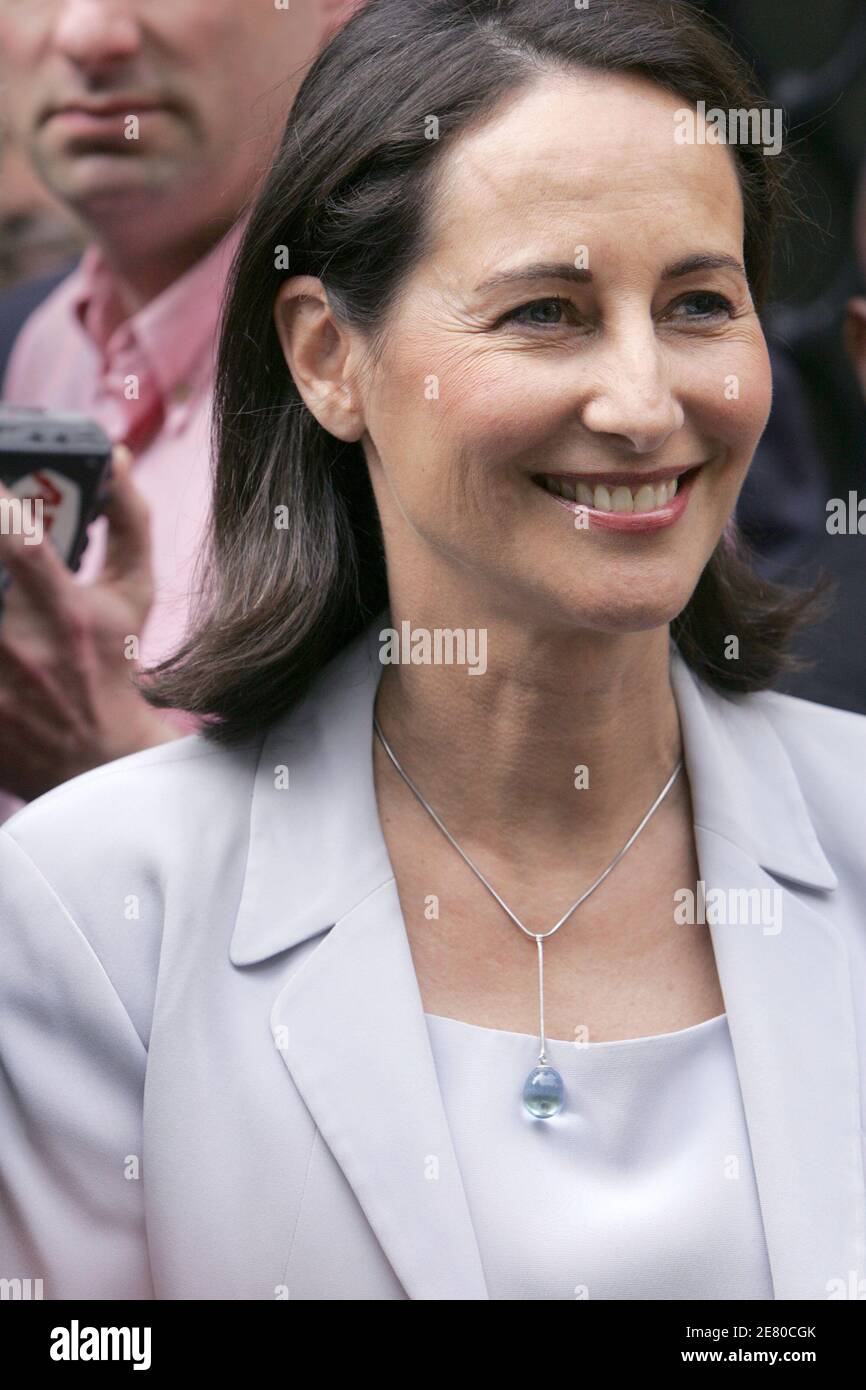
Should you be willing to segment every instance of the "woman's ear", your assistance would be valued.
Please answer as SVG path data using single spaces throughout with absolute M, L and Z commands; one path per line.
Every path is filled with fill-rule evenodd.
M 317 277 L 297 276 L 288 279 L 280 287 L 274 305 L 274 322 L 286 364 L 305 403 L 322 427 L 346 443 L 361 439 L 365 428 L 359 393 L 349 376 L 348 363 L 352 344 L 348 333 L 338 322 L 332 313 L 325 288 Z

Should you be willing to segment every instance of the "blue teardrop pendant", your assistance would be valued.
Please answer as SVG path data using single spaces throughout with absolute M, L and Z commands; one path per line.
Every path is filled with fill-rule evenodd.
M 535 1118 L 544 1119 L 553 1117 L 562 1110 L 564 1101 L 564 1084 L 561 1076 L 556 1069 L 546 1064 L 538 1064 L 527 1076 L 523 1089 L 523 1104 L 527 1112 Z

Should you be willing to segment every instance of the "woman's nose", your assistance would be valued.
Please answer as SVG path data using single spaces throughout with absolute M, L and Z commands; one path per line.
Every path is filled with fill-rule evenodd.
M 659 346 L 652 337 L 636 341 L 634 335 L 629 335 L 629 340 L 605 350 L 596 383 L 584 401 L 581 416 L 585 428 L 594 433 L 614 436 L 626 442 L 635 453 L 657 452 L 684 424 L 684 411 L 672 388 Z

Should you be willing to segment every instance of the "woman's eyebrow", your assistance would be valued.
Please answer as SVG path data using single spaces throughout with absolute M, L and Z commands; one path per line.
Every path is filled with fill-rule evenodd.
M 514 283 L 558 279 L 585 285 L 594 279 L 591 270 L 576 267 L 568 262 L 556 263 L 537 262 L 497 274 L 485 280 L 474 288 L 476 293 Z M 683 257 L 665 267 L 659 277 L 663 280 L 682 278 L 696 272 L 723 269 L 732 270 L 746 278 L 745 268 L 736 258 L 726 253 L 699 252 Z
M 696 272 L 720 269 L 732 270 L 746 278 L 744 266 L 734 257 L 725 253 L 712 253 L 706 252 L 691 254 L 665 267 L 660 278 L 664 280 L 684 277 Z
M 512 283 L 542 280 L 561 279 L 583 284 L 592 281 L 593 277 L 589 270 L 576 267 L 568 262 L 558 263 L 541 263 L 534 263 L 492 276 L 475 287 L 475 293 Z

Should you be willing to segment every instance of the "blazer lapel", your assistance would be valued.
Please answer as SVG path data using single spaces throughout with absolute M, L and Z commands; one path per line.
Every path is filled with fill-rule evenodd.
M 440 1092 L 411 953 L 376 806 L 372 758 L 372 711 L 381 668 L 376 623 L 323 673 L 313 699 L 274 729 L 265 741 L 254 788 L 247 873 L 230 951 L 234 965 L 252 965 L 326 930 L 326 936 L 284 983 L 273 1004 L 270 1025 L 285 1063 L 315 1123 L 343 1171 L 396 1274 L 411 1300 L 471 1300 L 488 1298 L 481 1261 Z
M 697 682 L 676 652 L 671 665 L 692 792 L 698 862 L 709 901 L 706 913 L 723 994 L 742 1095 L 776 1299 L 829 1299 L 866 1274 L 866 1202 L 860 1134 L 861 1085 L 850 969 L 843 936 L 824 909 L 837 880 L 819 844 L 786 751 L 758 701 L 725 700 Z M 761 922 L 734 920 L 737 889 L 741 903 L 756 889 L 771 910 Z M 713 889 L 723 891 L 713 910 Z
M 313 1118 L 352 1187 L 390 1263 L 410 1298 L 426 1300 L 471 1300 L 488 1298 L 479 1251 L 445 1114 L 394 879 L 389 880 L 344 916 L 278 996 L 271 1018 L 272 1028 L 284 1027 L 283 1056 Z

